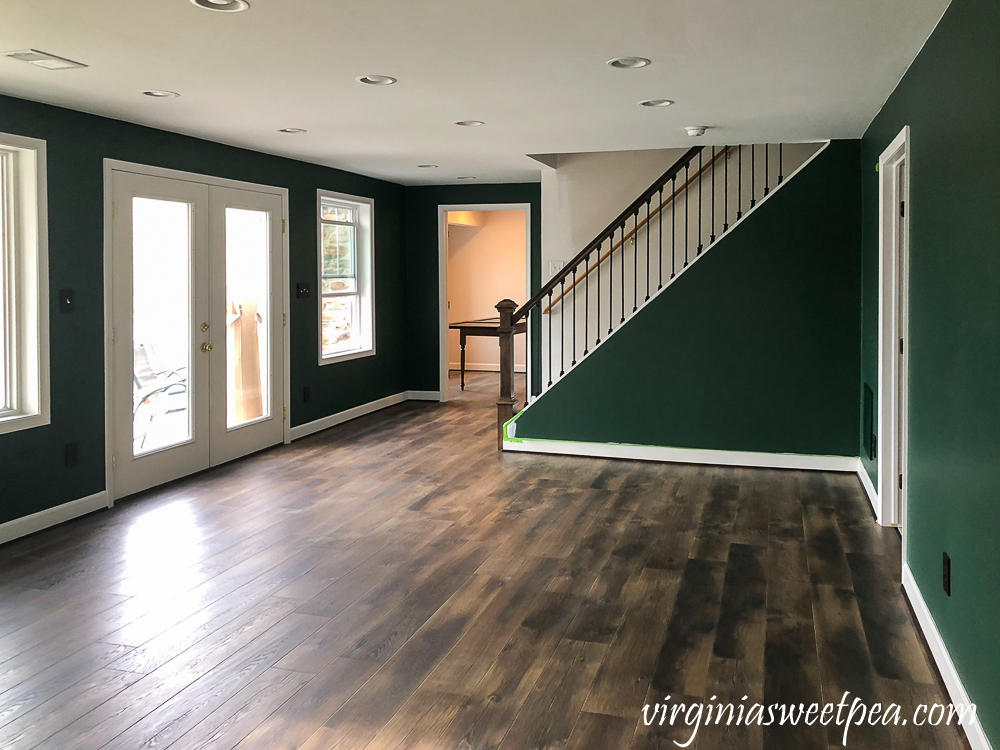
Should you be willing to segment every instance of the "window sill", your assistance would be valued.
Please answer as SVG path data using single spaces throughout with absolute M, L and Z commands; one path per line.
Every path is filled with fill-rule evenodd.
M 325 357 L 320 357 L 319 362 L 320 366 L 348 361 L 376 355 L 375 349 L 373 345 L 372 347 L 363 349 L 350 351 Z
M 48 415 L 38 414 L 7 413 L 5 414 L 0 414 L 0 434 L 5 434 L 47 425 L 51 422 Z

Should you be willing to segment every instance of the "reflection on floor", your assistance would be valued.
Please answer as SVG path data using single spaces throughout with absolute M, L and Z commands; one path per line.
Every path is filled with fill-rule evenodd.
M 499 454 L 495 448 L 496 374 L 471 374 L 469 389 L 445 404 L 409 402 L 123 502 L 118 507 L 0 547 L 0 747 L 58 749 L 385 748 L 666 748 L 689 737 L 691 729 L 643 725 L 642 707 L 653 701 L 801 703 L 839 700 L 845 690 L 871 703 L 947 703 L 897 584 L 898 540 L 873 524 L 855 476 Z M 703 727 L 691 748 L 826 748 L 840 745 L 842 729 L 801 723 L 793 727 Z M 851 748 L 960 748 L 954 727 L 852 727 Z

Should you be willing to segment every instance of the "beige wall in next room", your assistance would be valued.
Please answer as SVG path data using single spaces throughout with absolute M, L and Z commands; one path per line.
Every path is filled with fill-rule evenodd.
M 526 301 L 526 219 L 524 210 L 497 210 L 477 212 L 450 212 L 447 236 L 448 256 L 448 323 L 497 317 L 496 303 L 507 297 L 520 304 Z M 467 369 L 499 370 L 499 350 L 497 338 L 489 337 L 470 337 L 466 345 Z M 459 331 L 449 331 L 449 368 L 458 369 L 460 360 Z M 524 367 L 524 335 L 515 337 L 515 367 L 521 372 Z

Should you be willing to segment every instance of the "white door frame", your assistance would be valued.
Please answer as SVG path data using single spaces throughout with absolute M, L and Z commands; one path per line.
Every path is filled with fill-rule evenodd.
M 879 160 L 879 285 L 877 461 L 878 483 L 877 521 L 884 526 L 900 526 L 903 543 L 903 559 L 906 560 L 906 501 L 907 473 L 906 469 L 907 413 L 908 314 L 906 301 L 908 293 L 910 200 L 909 126 L 903 129 L 882 154 Z M 900 203 L 905 207 L 901 217 Z
M 113 231 L 111 195 L 113 172 L 121 172 L 186 181 L 211 186 L 231 188 L 277 195 L 281 198 L 283 228 L 282 237 L 282 278 L 280 282 L 280 307 L 283 317 L 283 355 L 284 385 L 282 397 L 284 443 L 291 443 L 288 409 L 290 402 L 290 338 L 287 325 L 289 314 L 289 234 L 287 230 L 289 214 L 288 189 L 129 162 L 105 157 L 104 163 L 104 312 L 105 334 L 104 344 L 105 386 L 105 470 L 108 507 L 113 507 L 115 496 L 112 458 L 114 453 L 113 396 L 113 358 L 112 335 L 113 320 L 112 269 L 112 239 Z
M 448 400 L 449 342 L 448 313 L 448 276 L 447 213 L 451 211 L 525 211 L 525 256 L 526 260 L 525 301 L 531 298 L 531 203 L 489 204 L 466 203 L 468 204 L 439 204 L 438 209 L 439 261 L 439 401 L 444 402 Z M 530 347 L 526 363 L 526 378 L 531 371 Z

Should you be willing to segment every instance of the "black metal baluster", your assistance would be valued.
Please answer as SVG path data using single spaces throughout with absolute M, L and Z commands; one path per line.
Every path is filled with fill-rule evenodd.
M 769 143 L 765 143 L 765 178 L 763 194 L 766 197 L 769 193 Z
M 625 240 L 624 236 L 625 232 L 625 225 L 624 221 L 621 230 L 621 239 L 620 243 L 621 261 L 621 314 L 620 325 L 624 323 L 625 305 L 625 267 L 626 263 L 625 252 Z
M 585 324 L 584 341 L 585 347 L 583 357 L 587 356 L 589 349 L 589 254 L 585 256 L 585 307 L 584 316 Z
M 564 376 L 564 356 L 565 334 L 565 316 L 564 312 L 565 304 L 565 275 L 560 281 L 560 330 L 561 334 L 560 349 L 560 377 Z
M 699 163 L 699 168 L 697 177 L 699 182 L 698 197 L 698 242 L 697 255 L 700 255 L 703 250 L 703 233 L 702 229 L 703 217 L 703 164 L 703 150 L 698 153 Z
M 715 232 L 716 224 L 715 206 L 716 198 L 716 179 L 715 175 L 716 165 L 716 147 L 712 146 L 712 151 L 711 197 L 711 223 L 710 244 L 713 244 L 716 238 Z
M 608 256 L 609 264 L 609 273 L 608 271 L 609 283 L 608 307 L 609 313 L 609 326 L 608 335 L 610 336 L 613 330 L 613 299 L 614 277 L 613 271 L 614 251 L 614 230 L 612 229 L 609 239 L 609 252 Z
M 548 293 L 548 377 L 549 375 L 548 384 L 549 388 L 552 384 L 552 319 L 553 315 L 552 302 L 552 292 L 551 289 Z
M 778 184 L 781 184 L 783 180 L 783 144 L 779 142 L 779 165 Z
M 755 145 L 751 143 L 751 181 L 750 190 L 751 194 L 750 203 L 750 207 L 753 208 L 756 202 L 755 195 Z
M 729 227 L 728 216 L 728 193 L 729 189 L 728 174 L 729 146 L 726 146 L 724 173 L 724 208 L 723 212 L 724 216 L 724 224 L 723 233 L 727 232 Z
M 597 333 L 595 345 L 599 345 L 601 340 L 600 335 L 600 306 L 601 284 L 601 249 L 603 245 L 603 239 L 597 247 L 596 253 L 597 253 L 596 265 L 597 275 L 597 296 L 596 311 L 595 326 Z
M 647 200 L 646 209 L 647 207 L 647 212 L 645 228 L 646 236 L 646 293 L 645 302 L 650 299 L 649 285 L 650 275 L 649 263 L 650 247 L 650 200 Z
M 685 184 L 683 187 L 685 194 L 685 205 L 684 252 L 684 267 L 687 267 L 688 263 L 689 228 L 690 208 L 689 168 L 690 162 L 685 165 Z
M 737 213 L 736 215 L 738 221 L 742 216 L 742 143 L 739 147 L 738 160 L 738 173 L 737 177 L 738 189 Z
M 576 321 L 576 302 L 577 266 L 574 266 L 572 273 L 573 277 L 572 290 L 573 294 L 572 309 L 572 356 L 571 367 L 576 365 L 576 330 L 577 326 Z
M 659 238 L 658 243 L 658 289 L 662 288 L 663 267 L 662 260 L 663 239 L 662 234 L 663 212 L 662 208 L 663 198 L 663 187 L 661 186 L 659 190 L 658 213 L 658 234 Z
M 632 241 L 634 252 L 634 271 L 633 284 L 634 300 L 633 313 L 637 311 L 637 277 L 638 255 L 638 223 L 639 211 L 637 208 L 633 221 L 633 236 Z
M 675 248 L 676 242 L 676 198 L 677 194 L 676 187 L 676 174 L 672 179 L 671 208 L 671 280 L 676 276 L 675 270 L 676 258 Z

